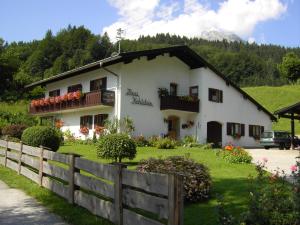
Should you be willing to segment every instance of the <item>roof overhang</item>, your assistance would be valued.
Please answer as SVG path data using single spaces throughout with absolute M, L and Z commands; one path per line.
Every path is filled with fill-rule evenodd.
M 292 105 L 285 107 L 275 111 L 274 113 L 276 116 L 277 114 L 279 118 L 292 118 L 300 120 L 300 102 L 296 103 Z

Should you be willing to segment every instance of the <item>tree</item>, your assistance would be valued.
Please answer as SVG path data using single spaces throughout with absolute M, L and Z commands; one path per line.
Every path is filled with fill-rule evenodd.
M 290 81 L 293 82 L 297 81 L 300 77 L 300 58 L 293 52 L 289 52 L 283 57 L 282 62 L 282 63 L 278 65 L 278 69 L 279 69 L 281 75 L 286 78 Z

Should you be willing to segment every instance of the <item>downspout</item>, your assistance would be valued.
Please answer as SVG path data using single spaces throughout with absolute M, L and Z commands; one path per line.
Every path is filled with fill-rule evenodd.
M 119 107 L 119 94 L 118 96 L 119 92 L 119 75 L 116 73 L 103 66 L 103 62 L 100 62 L 100 68 L 101 68 L 111 74 L 117 77 L 117 81 L 116 94 L 116 104 L 115 117 L 116 115 L 118 119 Z

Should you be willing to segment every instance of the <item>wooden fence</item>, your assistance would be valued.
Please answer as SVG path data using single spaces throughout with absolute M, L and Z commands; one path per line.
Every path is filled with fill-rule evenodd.
M 183 181 L 181 176 L 174 174 L 169 175 L 152 173 L 143 173 L 126 169 L 125 165 L 117 164 L 101 164 L 85 159 L 73 154 L 63 154 L 50 151 L 42 147 L 33 147 L 19 143 L 2 140 L 0 140 L 0 164 L 11 169 L 16 171 L 42 186 L 54 192 L 60 196 L 68 200 L 70 204 L 76 204 L 85 208 L 95 215 L 105 218 L 115 224 L 122 225 L 160 225 L 164 224 L 173 225 L 183 225 Z

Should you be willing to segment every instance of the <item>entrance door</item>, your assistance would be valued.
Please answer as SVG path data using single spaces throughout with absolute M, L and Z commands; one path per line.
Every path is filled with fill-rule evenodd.
M 179 118 L 175 116 L 171 116 L 169 117 L 168 118 L 168 136 L 173 139 L 177 139 L 179 136 L 179 130 L 180 132 L 179 125 Z
M 221 147 L 222 145 L 222 126 L 219 122 L 213 121 L 211 121 L 207 123 L 207 143 L 213 143 L 213 147 Z

